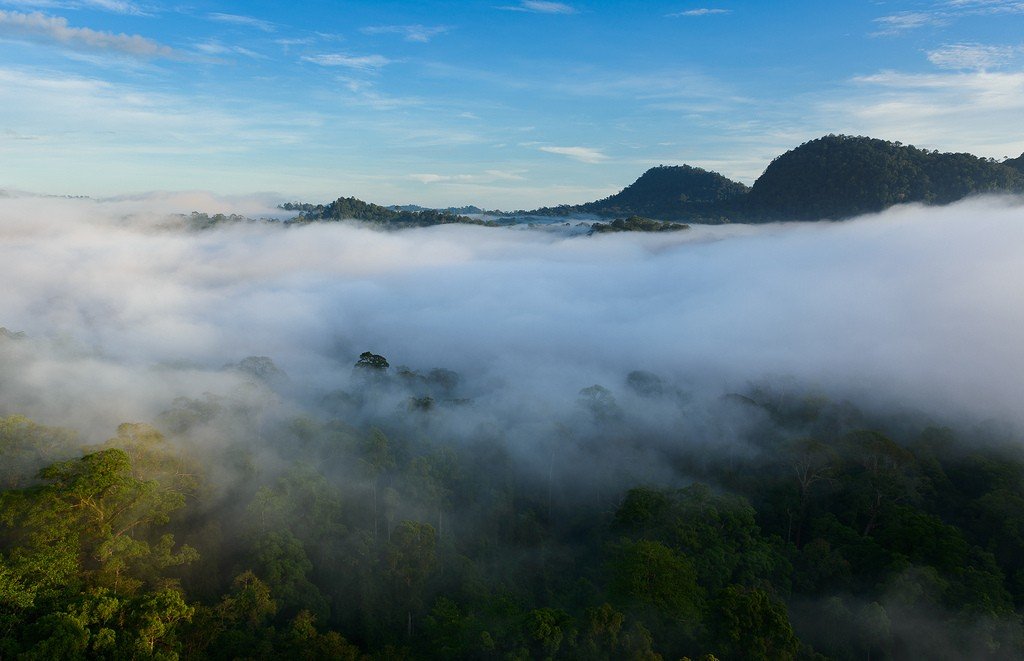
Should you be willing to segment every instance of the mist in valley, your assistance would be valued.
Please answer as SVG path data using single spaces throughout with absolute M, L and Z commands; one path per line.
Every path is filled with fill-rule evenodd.
M 416 649 L 416 636 L 438 636 L 438 595 L 469 595 L 468 578 L 452 589 L 453 570 L 404 581 L 417 600 L 392 611 L 374 603 L 358 575 L 361 559 L 409 531 L 404 522 L 430 526 L 441 557 L 471 557 L 492 584 L 550 595 L 569 588 L 549 574 L 573 567 L 573 549 L 596 535 L 581 522 L 590 515 L 620 538 L 607 560 L 580 561 L 580 581 L 627 564 L 642 541 L 627 542 L 629 489 L 665 490 L 669 511 L 700 498 L 725 513 L 752 479 L 792 473 L 787 452 L 805 439 L 875 448 L 862 430 L 881 431 L 905 447 L 948 432 L 957 458 L 976 447 L 1018 448 L 1024 366 L 1024 206 L 1018 197 L 977 198 L 945 207 L 905 206 L 843 222 L 697 226 L 676 233 L 585 235 L 571 224 L 562 231 L 449 225 L 384 232 L 355 223 L 286 224 L 267 200 L 162 194 L 105 200 L 15 196 L 0 199 L 0 322 L 0 412 L 71 430 L 44 459 L 71 459 L 113 437 L 131 448 L 153 431 L 195 465 L 201 487 L 187 498 L 193 513 L 178 521 L 177 537 L 198 548 L 225 577 L 180 576 L 211 604 L 235 572 L 258 566 L 275 534 L 298 540 L 317 590 L 279 580 L 281 614 L 311 611 L 365 650 L 383 649 L 389 631 Z M 958 617 L 941 598 L 922 601 L 942 580 L 913 568 L 926 562 L 908 552 L 913 565 L 867 596 L 854 583 L 824 582 L 790 601 L 796 633 L 817 649 L 888 650 L 897 657 L 936 648 L 922 621 Z M 654 650 L 691 651 L 694 640 L 714 640 L 715 624 L 679 629 L 685 606 L 665 620 L 634 604 L 638 629 L 623 631 L 618 654 L 637 652 L 653 631 Z M 956 654 L 981 647 L 997 659 L 1011 647 L 1007 610 L 966 616 L 963 635 L 943 645 Z M 764 508 L 754 498 L 766 539 L 771 528 L 798 566 L 807 543 L 792 510 Z M 192 229 L 182 216 L 194 207 L 267 218 Z M 335 515 L 298 507 L 317 488 L 339 499 Z M 719 603 L 738 574 L 721 584 L 699 585 L 709 604 Z M 832 633 L 814 629 L 824 603 L 836 614 Z M 876 524 L 873 510 L 855 522 L 866 538 Z M 387 370 L 366 365 L 366 352 L 388 361 Z M 888 607 L 884 637 L 875 607 Z M 757 576 L 786 574 L 782 564 Z M 616 605 L 631 603 L 620 585 Z M 577 590 L 572 603 L 590 604 Z

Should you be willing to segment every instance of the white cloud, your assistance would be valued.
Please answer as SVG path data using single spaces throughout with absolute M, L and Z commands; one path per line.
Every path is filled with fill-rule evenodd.
M 899 140 L 922 147 L 968 152 L 986 156 L 998 157 L 1021 152 L 1020 118 L 1024 116 L 1024 72 L 998 72 L 974 71 L 913 74 L 894 71 L 884 71 L 853 79 L 856 88 L 844 97 L 821 104 L 820 109 L 823 124 L 841 127 L 841 131 Z
M 3 0 L 0 4 L 10 6 L 30 8 L 61 9 L 97 9 L 114 13 L 130 15 L 149 15 L 137 4 L 124 0 Z
M 908 31 L 930 26 L 944 25 L 949 21 L 943 15 L 931 12 L 903 12 L 877 18 L 873 21 L 880 26 L 879 30 L 873 33 L 873 36 L 896 36 Z
M 939 68 L 954 70 L 983 70 L 999 68 L 1008 64 L 1014 60 L 1018 50 L 1011 47 L 987 45 L 972 43 L 962 43 L 946 45 L 927 53 L 928 60 Z
M 976 14 L 1024 13 L 1024 2 L 1017 0 L 948 0 L 944 4 L 953 11 Z
M 562 155 L 584 163 L 593 164 L 599 163 L 608 160 L 608 156 L 599 150 L 591 148 L 578 146 L 565 147 L 551 146 L 542 146 L 537 148 L 543 152 Z
M 271 32 L 275 31 L 276 27 L 273 23 L 264 20 L 249 16 L 215 12 L 207 15 L 212 20 L 260 30 L 266 32 Z
M 361 32 L 371 35 L 390 34 L 397 34 L 402 36 L 406 41 L 424 43 L 429 42 L 432 38 L 448 32 L 452 29 L 447 26 L 402 25 L 401 25 L 388 25 L 384 26 L 371 26 L 362 28 Z
M 874 19 L 881 28 L 871 36 L 898 36 L 908 31 L 928 27 L 938 27 L 947 25 L 960 18 L 971 16 L 989 16 L 1003 14 L 1017 14 L 1024 13 L 1024 3 L 1020 0 L 947 0 L 916 11 L 906 11 Z
M 92 78 L 56 75 L 51 72 L 24 71 L 0 68 L 0 107 L 5 107 L 4 122 L 20 134 L 38 136 L 40 144 L 15 151 L 13 145 L 6 151 L 20 163 L 17 177 L 6 178 L 24 188 L 38 188 L 40 179 L 63 187 L 59 192 L 78 191 L 83 192 L 110 191 L 114 181 L 121 191 L 138 188 L 138 183 L 129 185 L 123 182 L 145 180 L 148 172 L 159 171 L 164 179 L 169 175 L 161 161 L 185 156 L 241 154 L 309 140 L 315 125 L 310 114 L 282 114 L 249 107 L 237 113 L 225 109 L 214 98 L 154 93 L 141 88 Z M 191 176 L 192 167 L 172 173 L 176 180 L 188 179 L 188 186 L 204 185 L 202 179 Z M 62 176 L 54 180 L 53 172 L 59 170 Z
M 570 5 L 558 2 L 553 2 L 537 0 L 522 0 L 519 5 L 509 6 L 500 6 L 498 9 L 509 11 L 514 11 L 534 13 L 555 14 L 573 14 L 578 13 L 578 10 Z
M 700 8 L 668 14 L 667 17 L 686 17 L 729 14 L 733 12 L 731 10 L 716 8 Z
M 499 170 L 487 170 L 478 174 L 464 174 L 446 175 L 430 173 L 409 174 L 408 179 L 425 184 L 446 183 L 492 183 L 502 181 L 520 181 L 524 179 L 519 172 Z
M 150 39 L 137 35 L 118 34 L 93 30 L 89 28 L 70 27 L 66 18 L 47 16 L 37 12 L 27 14 L 0 10 L 0 35 L 57 43 L 68 48 L 112 51 L 139 57 L 158 57 L 171 58 L 176 56 L 176 50 Z
M 323 66 L 332 67 L 343 67 L 363 71 L 377 71 L 393 61 L 384 56 L 376 54 L 371 55 L 357 56 L 339 53 L 309 56 L 302 56 L 302 60 Z
M 439 365 L 458 371 L 476 392 L 464 416 L 477 409 L 514 437 L 545 429 L 574 406 L 578 389 L 597 382 L 623 395 L 622 378 L 633 369 L 651 370 L 703 400 L 768 375 L 793 375 L 800 384 L 815 383 L 831 395 L 873 391 L 877 402 L 924 406 L 941 421 L 965 408 L 981 418 L 1002 413 L 1020 423 L 1019 395 L 1024 364 L 1018 332 L 1024 322 L 1024 206 L 981 199 L 945 208 L 902 207 L 877 216 L 839 223 L 699 226 L 682 233 L 571 237 L 546 232 L 453 226 L 380 233 L 336 222 L 289 228 L 242 224 L 200 233 L 153 232 L 153 222 L 125 212 L 155 214 L 171 205 L 35 198 L 0 200 L 0 277 L 19 286 L 0 288 L 1 325 L 28 333 L 27 343 L 4 347 L 4 405 L 56 425 L 108 416 L 107 424 L 149 418 L 179 396 L 222 391 L 175 368 L 152 369 L 152 365 L 190 364 L 208 372 L 248 355 L 268 355 L 314 398 L 321 389 L 349 388 L 347 373 L 359 352 L 369 349 L 418 369 Z M 691 436 L 676 429 L 673 443 Z
M 230 55 L 235 54 L 240 55 L 254 59 L 267 59 L 266 56 L 244 47 L 235 45 L 231 46 L 215 41 L 196 44 L 195 49 L 207 55 Z

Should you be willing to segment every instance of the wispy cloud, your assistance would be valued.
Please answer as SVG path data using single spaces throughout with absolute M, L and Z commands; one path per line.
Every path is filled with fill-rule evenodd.
M 579 146 L 564 147 L 552 146 L 542 146 L 537 148 L 543 152 L 565 156 L 584 163 L 593 164 L 600 163 L 609 159 L 601 150 Z
M 823 105 L 821 109 L 829 124 L 842 127 L 846 131 L 904 141 L 916 145 L 996 156 L 1019 154 L 1021 150 L 1020 117 L 1024 117 L 1024 72 L 952 71 L 923 74 L 883 71 L 872 75 L 853 78 L 855 87 L 850 94 Z
M 97 9 L 114 13 L 130 15 L 148 15 L 138 4 L 124 0 L 3 0 L 2 4 L 9 6 L 39 9 Z
M 267 57 L 250 49 L 236 45 L 229 46 L 216 41 L 198 43 L 195 47 L 195 49 L 206 55 L 241 55 L 253 59 L 268 59 Z
M 408 179 L 425 184 L 450 183 L 493 183 L 501 181 L 520 181 L 525 178 L 518 172 L 501 170 L 487 170 L 482 173 L 474 174 L 462 174 L 446 175 L 430 173 L 410 174 Z
M 690 17 L 727 14 L 732 13 L 732 10 L 717 8 L 697 8 L 668 14 L 667 17 Z
M 1000 68 L 1012 62 L 1019 51 L 1016 47 L 987 45 L 972 43 L 962 43 L 946 45 L 927 53 L 928 60 L 938 68 L 953 70 L 986 70 Z
M 223 13 L 211 13 L 206 16 L 215 21 L 232 24 L 239 26 L 257 29 L 266 32 L 271 32 L 275 31 L 276 27 L 273 23 L 253 17 L 242 15 Z
M 378 71 L 393 61 L 388 58 L 378 54 L 358 56 L 340 53 L 302 56 L 302 60 L 323 66 L 332 67 L 342 67 L 362 71 Z
M 361 32 L 369 35 L 396 34 L 402 36 L 406 41 L 422 43 L 429 42 L 432 38 L 447 33 L 452 29 L 448 26 L 426 26 L 425 25 L 398 25 L 370 26 L 362 28 Z
M 68 48 L 110 51 L 143 58 L 172 58 L 177 56 L 176 51 L 170 47 L 139 35 L 118 34 L 94 30 L 89 28 L 71 27 L 66 19 L 62 17 L 49 16 L 36 12 L 28 14 L 0 10 L 0 35 L 58 44 Z
M 951 10 L 967 12 L 978 14 L 1023 13 L 1024 13 L 1024 3 L 1020 0 L 947 0 L 943 4 Z
M 909 31 L 927 27 L 939 27 L 947 25 L 960 18 L 972 16 L 989 16 L 1003 14 L 1024 14 L 1024 1 L 1018 0 L 947 0 L 934 3 L 919 10 L 902 12 L 880 17 L 874 21 L 880 28 L 870 36 L 897 36 Z
M 948 18 L 941 14 L 932 12 L 901 12 L 901 13 L 885 16 L 873 20 L 880 28 L 871 35 L 875 36 L 895 36 L 908 31 L 930 26 L 940 26 L 948 23 Z
M 578 13 L 578 10 L 572 6 L 564 3 L 535 0 L 522 0 L 518 5 L 506 6 L 500 6 L 498 9 L 509 11 L 514 11 L 534 13 L 555 14 L 573 14 Z

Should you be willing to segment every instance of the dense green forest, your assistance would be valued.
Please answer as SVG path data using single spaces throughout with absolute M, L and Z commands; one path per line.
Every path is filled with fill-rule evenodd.
M 829 135 L 806 143 L 774 159 L 737 209 L 743 218 L 811 220 L 822 218 L 840 218 L 881 211 L 895 204 L 915 202 L 930 204 L 947 204 L 974 194 L 1003 192 L 1008 193 L 1024 193 L 1024 174 L 1007 165 L 963 153 L 941 153 L 881 140 L 859 137 Z
M 385 357 L 367 351 L 354 361 L 352 390 L 331 392 L 302 412 L 272 415 L 236 400 L 209 395 L 178 399 L 151 423 L 126 422 L 105 442 L 10 414 L 0 422 L 0 658 L 84 658 L 677 659 L 685 656 L 727 659 L 1009 659 L 1024 656 L 1024 457 L 1017 436 L 996 426 L 943 428 L 919 413 L 869 411 L 798 388 L 765 384 L 707 400 L 705 434 L 678 436 L 645 420 L 648 409 L 695 411 L 690 393 L 649 372 L 630 372 L 619 382 L 580 388 L 573 425 L 557 425 L 521 448 L 494 428 L 453 435 L 446 424 L 475 404 L 451 370 L 394 368 Z M 268 357 L 251 357 L 230 368 L 271 394 L 288 382 Z M 402 406 L 382 411 L 374 405 L 389 397 Z M 725 427 L 732 442 L 712 442 Z

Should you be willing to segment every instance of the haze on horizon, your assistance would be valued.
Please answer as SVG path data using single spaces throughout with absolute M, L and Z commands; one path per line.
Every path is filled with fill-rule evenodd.
M 1010 0 L 928 0 L 924 2 L 650 2 L 632 5 L 606 2 L 489 2 L 441 3 L 311 2 L 296 6 L 198 2 L 186 7 L 154 0 L 8 0 L 0 2 L 0 143 L 4 155 L 0 189 L 105 197 L 158 190 L 204 190 L 233 195 L 272 190 L 274 199 L 321 202 L 346 194 L 383 204 L 474 205 L 510 209 L 589 201 L 616 192 L 652 165 L 687 163 L 751 184 L 774 156 L 826 132 L 866 135 L 944 151 L 964 151 L 998 159 L 1024 153 L 1019 117 L 1024 116 L 1024 7 Z

